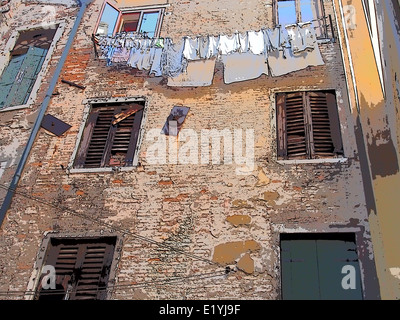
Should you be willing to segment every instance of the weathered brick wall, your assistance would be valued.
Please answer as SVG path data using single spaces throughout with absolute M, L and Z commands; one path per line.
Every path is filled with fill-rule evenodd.
M 212 86 L 195 88 L 170 88 L 162 78 L 153 78 L 133 69 L 119 66 L 105 67 L 105 61 L 95 60 L 90 35 L 97 19 L 101 1 L 95 1 L 89 7 L 61 77 L 85 86 L 85 91 L 59 82 L 56 90 L 61 94 L 53 97 L 48 112 L 69 123 L 72 127 L 63 137 L 56 137 L 43 130 L 39 133 L 18 190 L 57 205 L 59 210 L 16 194 L 3 227 L 1 238 L 3 257 L 9 257 L 2 270 L 1 290 L 25 290 L 31 276 L 38 251 L 46 231 L 91 235 L 107 231 L 123 234 L 120 230 L 126 230 L 116 278 L 117 285 L 133 285 L 126 288 L 117 288 L 112 297 L 117 299 L 195 299 L 199 298 L 222 299 L 280 299 L 279 232 L 325 232 L 353 231 L 363 238 L 359 244 L 360 258 L 364 266 L 370 264 L 371 254 L 368 226 L 360 172 L 339 47 L 338 43 L 320 44 L 326 65 L 306 69 L 280 77 L 262 76 L 258 79 L 229 85 L 223 83 L 222 65 L 218 64 Z M 83 100 L 88 98 L 144 96 L 148 99 L 144 128 L 145 136 L 140 148 L 138 167 L 129 172 L 79 173 L 65 173 L 67 167 L 78 139 L 77 135 L 82 122 L 84 106 Z M 279 164 L 276 159 L 276 137 L 274 92 L 307 89 L 336 89 L 344 145 L 347 162 L 332 164 Z M 161 129 L 173 105 L 183 105 L 191 108 L 183 127 L 200 133 L 201 129 L 254 129 L 256 169 L 249 175 L 236 175 L 236 166 L 220 164 L 194 165 L 153 165 L 146 160 L 146 153 L 152 141 L 146 140 L 146 132 L 155 128 Z M 238 1 L 237 6 L 227 1 L 172 1 L 169 9 L 173 14 L 165 17 L 162 34 L 172 37 L 217 31 L 246 30 L 271 24 L 272 8 L 263 1 L 252 1 L 256 10 L 247 2 Z M 177 276 L 194 276 L 217 271 L 223 273 L 226 265 L 240 269 L 226 278 L 192 279 L 170 284 L 153 282 Z M 203 259 L 212 261 L 215 251 L 222 253 L 216 264 L 196 259 L 144 242 L 134 236 L 139 235 L 188 252 Z M 326 7 L 328 14 L 333 12 L 329 2 Z M 60 207 L 68 207 L 75 212 L 66 212 Z M 89 215 L 90 219 L 82 219 L 79 214 Z M 233 21 L 231 16 L 244 18 Z M 246 19 L 254 13 L 254 20 Z

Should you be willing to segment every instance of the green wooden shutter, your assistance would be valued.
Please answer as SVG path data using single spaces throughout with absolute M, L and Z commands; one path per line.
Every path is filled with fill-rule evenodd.
M 328 300 L 363 300 L 362 292 L 360 272 L 358 257 L 356 249 L 356 244 L 352 242 L 340 240 L 316 240 L 317 248 L 319 271 L 319 275 L 321 299 Z M 353 266 L 356 271 L 356 288 L 345 290 L 342 286 L 342 280 L 347 274 L 342 274 L 342 268 L 347 265 Z
M 26 103 L 32 90 L 34 84 L 37 76 L 42 66 L 44 60 L 47 53 L 46 49 L 31 47 L 26 54 L 18 72 L 10 89 L 7 97 L 5 101 L 4 106 L 13 106 L 22 105 Z
M 10 91 L 14 83 L 18 73 L 24 60 L 26 55 L 22 55 L 20 56 L 12 57 L 8 65 L 5 69 L 0 79 L 0 108 L 2 108 L 9 105 L 6 105 L 6 101 Z
M 334 240 L 308 239 L 306 240 L 281 240 L 281 247 L 282 290 L 282 298 L 290 300 L 310 300 L 321 299 L 326 300 L 330 299 L 341 300 L 358 300 L 362 299 L 362 292 L 360 271 L 355 242 L 340 240 Z M 342 286 L 342 281 L 346 274 L 342 274 L 342 268 L 347 265 L 352 265 L 356 271 L 356 289 L 351 289 L 345 290 Z
M 281 258 L 282 280 L 282 298 L 286 300 L 315 300 L 319 299 L 319 290 L 318 275 L 317 256 L 315 240 L 281 240 Z

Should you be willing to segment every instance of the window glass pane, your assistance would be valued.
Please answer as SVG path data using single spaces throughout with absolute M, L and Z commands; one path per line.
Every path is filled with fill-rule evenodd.
M 141 25 L 140 30 L 141 33 L 146 32 L 149 37 L 155 37 L 155 33 L 156 31 L 159 13 L 158 11 L 156 12 L 148 12 L 143 14 L 143 17 Z
M 99 35 L 107 35 L 112 36 L 119 15 L 119 11 L 111 6 L 110 4 L 106 3 L 102 16 L 100 20 L 98 28 L 96 34 Z
M 320 6 L 321 3 L 320 0 L 300 0 L 300 4 L 301 18 L 302 22 L 312 21 L 313 20 L 318 20 L 313 22 L 313 25 L 315 29 L 317 36 L 317 37 L 321 37 L 324 33 L 324 29 L 323 27 L 324 23 L 323 19 L 319 20 L 316 19 L 322 18 L 322 9 Z
M 282 26 L 295 23 L 297 22 L 296 11 L 295 1 L 293 0 L 289 0 L 291 1 L 278 1 L 278 19 L 279 19 L 278 23 Z
M 122 15 L 123 21 L 122 31 L 129 32 L 136 32 L 138 28 L 138 25 L 140 17 L 140 12 L 136 12 L 138 13 L 134 13 L 124 14 Z

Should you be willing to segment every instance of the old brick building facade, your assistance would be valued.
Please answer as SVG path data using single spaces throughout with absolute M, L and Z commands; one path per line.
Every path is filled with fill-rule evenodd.
M 96 57 L 92 38 L 104 5 L 102 0 L 95 0 L 88 4 L 74 39 L 46 112 L 72 126 L 59 137 L 42 128 L 36 136 L 17 189 L 3 222 L 0 235 L 1 245 L 0 292 L 8 298 L 27 298 L 48 297 L 130 299 L 274 299 L 298 297 L 299 287 L 311 298 L 331 298 L 341 285 L 343 261 L 355 267 L 357 290 L 345 291 L 356 298 L 375 299 L 380 297 L 356 132 L 357 124 L 353 115 L 338 27 L 338 10 L 336 1 L 323 1 L 324 16 L 331 18 L 326 39 L 317 41 L 324 63 L 280 76 L 262 75 L 256 79 L 228 84 L 224 84 L 224 65 L 217 61 L 211 86 L 181 87 L 168 86 L 166 79 L 117 63 L 107 66 L 106 61 Z M 163 9 L 159 36 L 176 40 L 186 36 L 226 34 L 275 27 L 277 20 L 277 1 L 133 1 L 117 3 L 121 10 Z M 279 96 L 300 92 L 303 99 L 319 92 L 326 92 L 335 97 L 342 154 L 301 160 L 279 155 Z M 174 163 L 170 152 L 185 145 L 183 137 L 159 135 L 168 140 L 169 162 L 156 164 L 148 159 L 155 140 L 148 135 L 155 129 L 160 132 L 173 106 L 190 107 L 182 129 L 191 129 L 200 136 L 202 130 L 243 130 L 242 141 L 254 129 L 254 169 L 225 163 Z M 83 150 L 82 141 L 90 142 L 86 136 L 91 115 L 119 108 L 118 116 L 132 103 L 140 106 L 130 125 L 138 121 L 135 145 L 131 152 L 130 165 L 122 168 L 101 158 L 102 165 L 76 165 Z M 1 123 L 20 123 L 39 106 L 47 88 L 42 85 L 33 108 L 0 113 Z M 41 289 L 42 267 L 55 264 L 57 273 L 57 294 Z M 3 137 L 27 137 L 22 126 L 1 128 Z M 78 9 L 74 7 L 62 10 L 70 15 L 69 29 Z M 323 277 L 329 274 L 329 282 L 316 282 L 312 275 Z M 63 40 L 56 47 L 54 56 L 61 55 Z M 300 271 L 316 267 L 302 279 Z M 286 275 L 299 276 L 290 282 Z M 293 264 L 307 261 L 303 268 Z M 62 79 L 81 86 L 68 85 Z M 107 132 L 108 138 L 119 134 Z M 313 261 L 321 261 L 317 268 Z M 51 66 L 47 76 L 51 79 Z

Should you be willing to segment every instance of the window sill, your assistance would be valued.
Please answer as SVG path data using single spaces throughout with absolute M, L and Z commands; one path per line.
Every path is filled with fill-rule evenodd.
M 14 106 L 10 107 L 6 107 L 0 108 L 0 112 L 4 112 L 18 110 L 28 108 L 31 106 L 29 104 L 25 104 L 23 105 Z
M 334 39 L 327 38 L 325 39 L 317 39 L 317 43 L 320 44 L 326 44 L 335 42 L 332 40 Z
M 280 164 L 290 164 L 294 165 L 301 164 L 312 164 L 331 163 L 347 163 L 348 159 L 349 158 L 329 158 L 325 159 L 314 159 L 294 160 L 278 160 L 276 161 Z
M 99 173 L 118 172 L 126 172 L 133 171 L 137 168 L 136 164 L 135 166 L 125 167 L 113 167 L 93 168 L 75 168 L 67 169 L 67 173 L 71 174 L 88 173 Z

